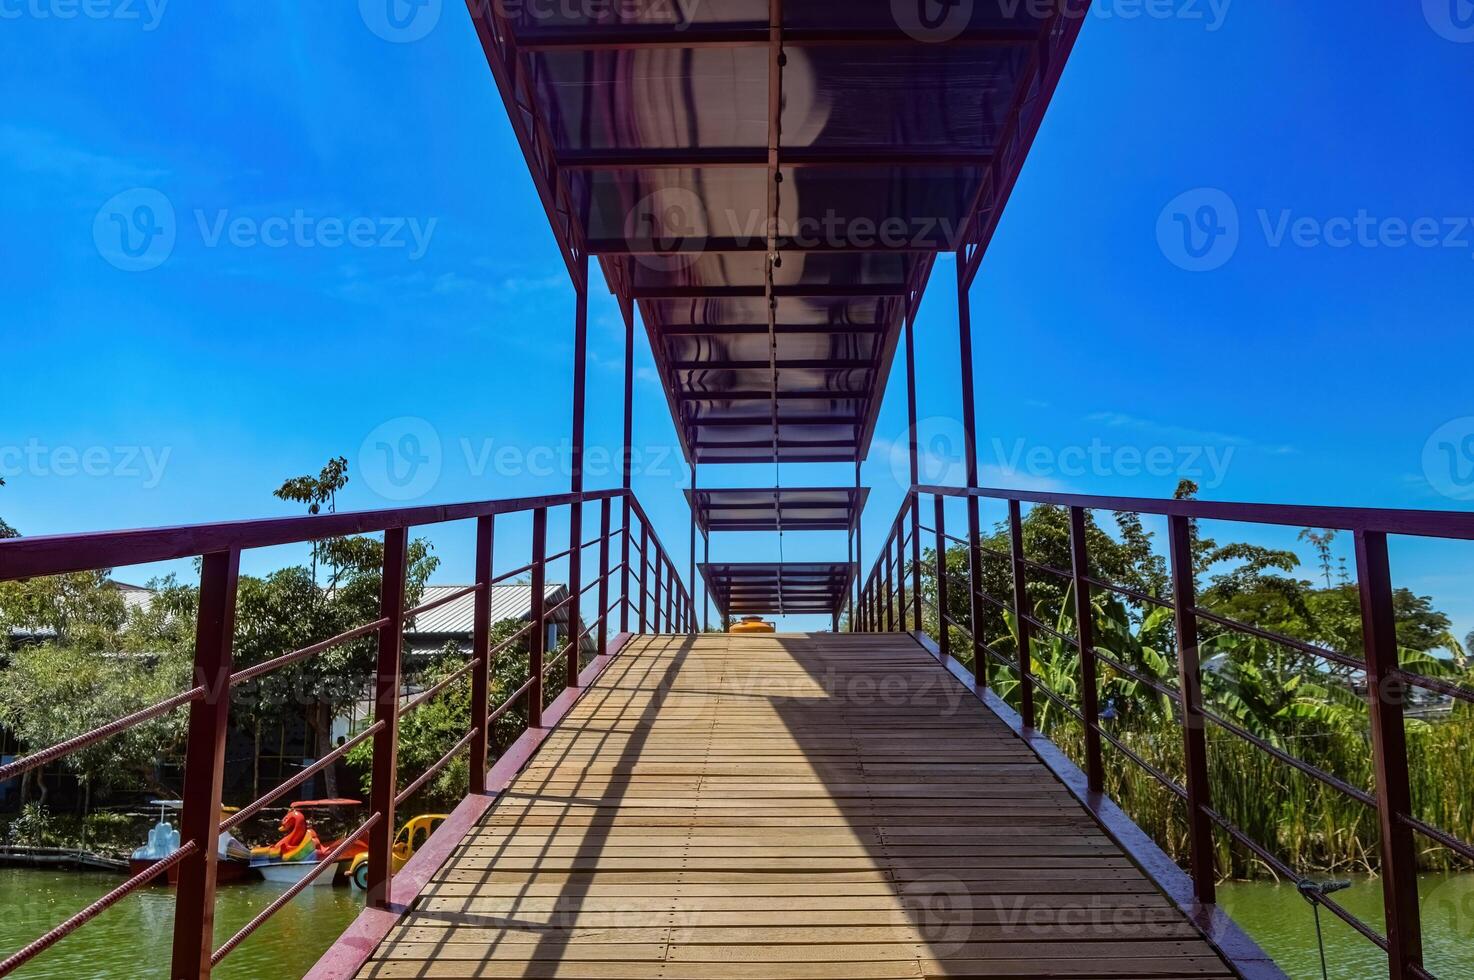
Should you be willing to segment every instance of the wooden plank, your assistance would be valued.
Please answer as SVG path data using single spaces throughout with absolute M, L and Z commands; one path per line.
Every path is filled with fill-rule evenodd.
M 975 700 L 960 697 L 923 652 L 896 636 L 644 637 L 630 643 L 432 880 L 362 971 L 362 977 L 517 977 L 690 980 L 893 980 L 928 977 L 1212 977 L 1233 975 L 1192 924 L 1162 896 L 1019 739 Z

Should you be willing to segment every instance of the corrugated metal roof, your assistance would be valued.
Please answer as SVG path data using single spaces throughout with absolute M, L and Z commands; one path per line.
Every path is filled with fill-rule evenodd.
M 405 631 L 408 636 L 435 636 L 468 635 L 473 632 L 475 595 L 469 594 L 456 600 L 417 616 L 413 625 Z M 492 586 L 490 621 L 494 624 L 507 619 L 522 620 L 530 617 L 532 590 L 529 584 L 505 584 Z M 467 588 L 465 585 L 431 585 L 425 587 L 420 604 L 426 604 Z M 549 607 L 563 600 L 568 593 L 564 584 L 548 583 L 545 588 L 545 603 Z M 565 608 L 552 617 L 557 622 L 566 623 L 567 617 Z

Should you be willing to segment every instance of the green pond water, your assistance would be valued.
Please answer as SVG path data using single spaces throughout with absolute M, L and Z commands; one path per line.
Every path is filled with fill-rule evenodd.
M 29 980 L 83 980 L 89 978 L 167 978 L 171 956 L 174 888 L 160 887 L 138 892 L 109 909 L 12 975 Z M 308 887 L 225 959 L 213 974 L 222 980 L 298 980 L 362 910 L 361 894 L 352 888 Z M 122 882 L 122 876 L 28 869 L 0 869 L 0 958 L 18 950 Z M 220 887 L 217 900 L 216 946 L 229 937 L 284 891 L 287 886 L 260 882 Z
M 173 913 L 173 889 L 161 888 L 144 891 L 119 903 L 14 975 L 31 980 L 82 980 L 86 978 L 163 978 L 168 974 Z M 293 980 L 302 976 L 363 907 L 359 893 L 351 889 L 316 887 L 307 889 L 226 959 L 215 975 L 223 980 Z M 119 884 L 119 876 L 0 868 L 0 958 L 21 947 Z M 1220 884 L 1220 903 L 1294 979 L 1321 977 L 1311 911 L 1292 885 L 1256 882 Z M 1474 875 L 1426 875 L 1420 880 L 1426 963 L 1440 978 L 1474 978 Z M 1334 917 L 1322 912 L 1329 976 L 1338 980 L 1370 980 L 1387 976 L 1382 953 Z M 217 909 L 217 946 L 281 893 L 281 885 L 257 883 L 220 888 Z M 1381 924 L 1381 882 L 1363 877 L 1336 898 L 1372 925 Z
M 1294 980 L 1322 977 L 1312 912 L 1293 884 L 1234 882 L 1219 885 L 1219 903 Z M 1425 964 L 1436 976 L 1449 980 L 1474 977 L 1474 874 L 1420 876 L 1420 888 Z M 1335 916 L 1322 910 L 1320 917 L 1325 940 L 1327 973 L 1334 980 L 1370 980 L 1387 977 L 1386 960 L 1383 953 Z M 1354 878 L 1352 887 L 1333 896 L 1341 905 L 1380 932 L 1382 928 L 1382 884 L 1380 879 Z

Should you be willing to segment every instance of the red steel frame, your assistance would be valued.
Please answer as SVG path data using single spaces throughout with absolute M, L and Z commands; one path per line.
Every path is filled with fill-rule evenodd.
M 628 583 L 628 562 L 609 567 L 609 546 L 615 533 L 628 548 L 629 528 L 611 529 L 612 504 L 616 497 L 640 526 L 640 559 L 669 573 L 667 622 L 693 623 L 689 593 L 642 507 L 630 491 L 623 488 L 461 504 L 106 533 L 23 538 L 0 542 L 0 581 L 196 557 L 201 559 L 195 666 L 197 686 L 160 703 L 0 767 L 0 782 L 55 761 L 182 706 L 190 706 L 180 849 L 0 962 L 0 976 L 8 975 L 125 897 L 179 865 L 171 977 L 201 978 L 317 877 L 333 866 L 352 842 L 366 837 L 369 848 L 369 909 L 396 908 L 390 857 L 395 829 L 394 811 L 462 752 L 470 752 L 472 796 L 486 792 L 489 735 L 496 722 L 518 703 L 525 703 L 531 730 L 544 722 L 544 675 L 562 659 L 573 665 L 570 689 L 577 697 L 580 645 L 596 630 L 601 658 L 615 607 L 624 618 L 637 601 L 623 585 L 613 605 L 607 600 L 613 578 Z M 378 635 L 374 721 L 370 726 L 258 800 L 220 821 L 231 689 L 245 682 L 367 635 Z M 380 618 L 247 669 L 234 670 L 232 655 L 238 572 L 243 551 L 374 532 L 385 535 Z M 369 738 L 374 746 L 369 818 L 336 850 L 226 942 L 215 947 L 214 918 L 218 835 L 250 818 L 335 763 Z M 427 690 L 405 700 L 400 652 L 406 621 L 469 594 L 475 594 L 475 632 L 471 657 L 464 667 Z M 470 520 L 476 528 L 475 585 L 411 609 L 404 609 L 408 536 L 413 528 Z M 443 757 L 407 786 L 397 785 L 397 730 L 400 719 L 457 683 L 470 679 L 475 724 Z M 526 573 L 533 581 L 531 622 L 494 649 L 489 647 L 491 586 Z M 530 512 L 534 530 L 530 563 L 493 575 L 494 522 L 498 516 Z M 600 508 L 600 536 L 553 555 L 546 554 L 547 514 L 553 508 L 579 509 L 591 503 Z M 494 710 L 489 710 L 490 677 L 496 656 L 525 635 L 531 648 L 529 680 Z M 598 545 L 600 577 L 580 588 L 573 579 L 566 599 L 549 609 L 543 600 L 548 565 L 565 558 L 574 569 L 582 550 Z M 568 641 L 550 662 L 544 660 L 545 623 L 565 606 L 570 609 Z M 578 595 L 598 586 L 599 612 L 586 627 L 576 615 Z

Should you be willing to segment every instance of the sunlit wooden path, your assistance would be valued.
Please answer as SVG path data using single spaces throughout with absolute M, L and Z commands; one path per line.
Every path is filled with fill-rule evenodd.
M 803 980 L 923 977 L 1232 977 L 1232 972 L 1019 739 L 906 636 L 812 634 L 753 637 L 644 637 L 631 642 L 432 881 L 359 975 L 365 977 L 509 977 Z

